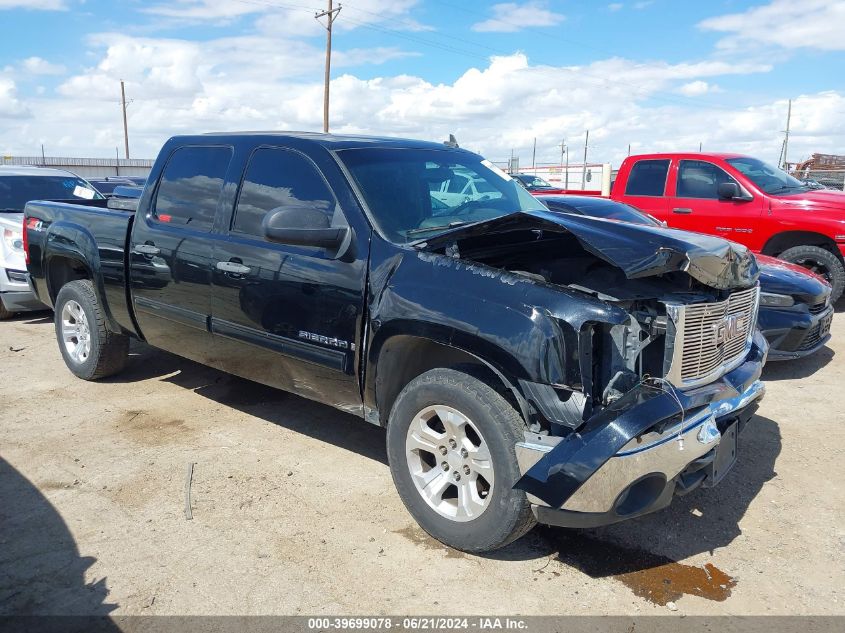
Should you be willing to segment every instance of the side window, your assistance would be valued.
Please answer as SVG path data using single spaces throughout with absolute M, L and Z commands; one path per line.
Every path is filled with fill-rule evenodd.
M 663 196 L 670 162 L 667 158 L 658 160 L 641 160 L 635 163 L 630 173 L 624 194 L 636 196 Z
M 679 167 L 677 186 L 677 197 L 705 199 L 718 199 L 718 185 L 725 182 L 737 182 L 723 170 L 710 162 L 692 160 L 681 160 Z
M 334 197 L 322 176 L 313 164 L 305 157 L 295 152 L 279 148 L 260 148 L 253 153 L 248 164 L 235 212 L 233 231 L 259 237 L 263 236 L 261 225 L 264 217 L 268 212 L 290 205 L 306 205 L 324 212 L 331 223 L 336 204 Z
M 203 231 L 211 231 L 216 212 L 219 198 L 223 188 L 225 177 L 232 155 L 232 149 L 224 147 L 205 147 L 197 146 L 178 148 L 170 157 L 161 177 L 154 206 L 154 217 L 161 222 L 184 226 Z

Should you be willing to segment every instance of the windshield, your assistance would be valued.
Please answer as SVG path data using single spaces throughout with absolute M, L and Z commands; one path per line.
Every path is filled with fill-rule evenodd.
M 28 201 L 39 200 L 103 199 L 102 195 L 95 190 L 89 183 L 72 175 L 64 176 L 14 175 L 8 176 L 0 175 L 0 211 L 22 212 Z
M 728 158 L 726 161 L 748 178 L 759 188 L 766 193 L 773 194 L 807 191 L 808 187 L 795 178 L 783 171 L 758 159 L 749 157 Z
M 544 206 L 507 175 L 479 156 L 468 152 L 445 149 L 379 149 L 344 149 L 338 153 L 359 187 L 376 223 L 388 239 L 398 243 L 412 242 L 435 236 L 456 226 L 488 220 L 515 212 L 545 210 Z
M 524 183 L 526 187 L 533 188 L 554 188 L 551 184 L 540 177 L 527 175 L 520 175 L 516 177 Z

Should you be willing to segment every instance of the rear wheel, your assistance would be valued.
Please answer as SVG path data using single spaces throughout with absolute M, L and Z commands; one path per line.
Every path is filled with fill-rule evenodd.
M 68 368 L 77 376 L 86 380 L 96 380 L 119 372 L 125 365 L 128 358 L 129 339 L 126 335 L 113 333 L 107 329 L 104 316 L 90 280 L 75 280 L 62 287 L 57 296 L 54 315 L 56 333 L 61 353 Z
M 836 302 L 842 295 L 845 288 L 845 269 L 841 259 L 831 252 L 823 248 L 815 246 L 796 246 L 780 253 L 779 258 L 801 266 L 822 277 L 832 285 L 831 302 Z
M 387 434 L 388 457 L 395 485 L 405 505 L 423 529 L 435 538 L 454 548 L 470 552 L 488 551 L 503 547 L 526 533 L 535 524 L 525 492 L 512 489 L 520 474 L 515 453 L 515 443 L 524 439 L 524 426 L 521 417 L 499 393 L 477 378 L 453 369 L 436 369 L 425 373 L 409 383 L 398 396 L 391 413 Z

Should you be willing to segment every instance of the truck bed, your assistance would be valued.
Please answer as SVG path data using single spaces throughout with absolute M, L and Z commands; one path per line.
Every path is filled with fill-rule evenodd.
M 135 212 L 108 208 L 108 199 L 70 202 L 52 201 L 34 201 L 26 204 L 25 219 L 29 244 L 29 268 L 34 289 L 40 301 L 52 307 L 59 288 L 50 288 L 46 282 L 47 272 L 50 266 L 59 263 L 63 257 L 80 263 L 73 268 L 79 278 L 90 278 L 94 282 L 95 290 L 103 299 L 102 304 L 107 312 L 106 316 L 115 330 L 139 335 L 128 303 L 127 273 L 128 267 L 127 244 Z

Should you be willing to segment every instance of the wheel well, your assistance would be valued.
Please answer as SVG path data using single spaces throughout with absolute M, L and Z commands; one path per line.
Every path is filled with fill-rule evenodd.
M 427 339 L 410 336 L 401 335 L 390 338 L 381 349 L 376 367 L 376 400 L 379 412 L 379 419 L 382 426 L 386 426 L 389 414 L 396 399 L 403 388 L 416 377 L 430 370 L 438 368 L 456 368 L 466 372 L 483 381 L 500 393 L 524 416 L 523 407 L 519 406 L 512 385 L 507 384 L 504 378 L 477 357 L 465 351 Z
M 47 283 L 52 301 L 55 302 L 57 296 L 62 287 L 71 281 L 82 279 L 91 279 L 90 273 L 83 263 L 78 260 L 65 257 L 58 256 L 50 259 L 47 272 Z
M 789 231 L 773 235 L 762 249 L 763 254 L 771 256 L 775 256 L 790 248 L 797 246 L 817 246 L 830 251 L 836 255 L 842 257 L 836 244 L 831 238 L 819 233 L 803 231 Z

